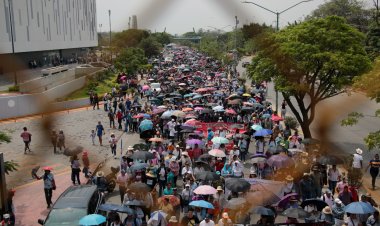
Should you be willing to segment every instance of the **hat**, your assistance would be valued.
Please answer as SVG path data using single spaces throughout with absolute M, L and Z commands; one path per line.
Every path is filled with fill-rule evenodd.
M 176 216 L 171 216 L 169 220 L 169 222 L 176 223 L 178 222 L 176 218 Z
M 298 201 L 294 196 L 290 196 L 292 197 L 288 200 L 290 201 L 294 201 L 292 202 Z
M 306 172 L 302 175 L 305 176 L 309 176 L 309 173 L 306 173 Z
M 190 149 L 191 147 L 190 146 L 186 146 L 186 149 Z
M 250 174 L 255 175 L 257 175 L 256 170 L 250 170 Z
M 177 189 L 177 187 L 175 187 L 172 189 L 176 191 Z
M 331 193 L 330 189 L 326 189 L 325 193 L 327 193 L 331 194 Z
M 364 196 L 371 198 L 371 193 L 366 193 L 366 195 Z
M 176 147 L 177 148 L 181 147 L 177 144 Z
M 342 201 L 338 198 L 337 198 L 333 201 L 338 204 L 342 204 Z
M 103 177 L 104 176 L 104 172 L 102 171 L 98 171 L 96 174 L 97 177 Z
M 135 149 L 131 146 L 130 146 L 126 149 L 129 150 L 133 150 Z
M 206 129 L 209 131 L 211 131 L 211 128 Z
M 312 171 L 319 171 L 319 167 L 317 166 L 313 166 Z
M 146 176 L 154 178 L 157 176 L 150 170 L 146 175 Z
M 238 146 L 236 145 L 234 145 L 233 148 L 238 148 Z
M 323 208 L 322 211 L 324 214 L 332 214 L 332 211 L 330 207 L 328 206 L 327 206 Z
M 223 188 L 220 186 L 218 186 L 216 190 L 219 191 L 223 191 Z
M 185 187 L 190 187 L 190 184 L 186 184 Z
M 218 157 L 217 160 L 219 160 L 219 161 L 223 159 L 220 157 Z
M 295 179 L 290 175 L 286 175 L 288 176 L 284 179 L 288 181 L 292 181 Z
M 219 175 L 221 174 L 220 171 L 216 171 L 216 174 Z
M 53 168 L 49 166 L 47 166 L 42 168 L 44 169 L 42 170 L 47 171 L 51 171 Z
M 188 156 L 188 152 L 182 152 L 182 155 Z
M 5 219 L 9 219 L 10 218 L 10 214 L 4 214 L 3 217 Z
M 172 161 L 176 161 L 176 157 L 174 156 L 169 160 Z
M 227 219 L 229 218 L 228 214 L 229 213 L 225 212 L 222 214 L 222 218 Z
M 362 149 L 358 148 L 357 147 L 356 152 L 357 154 L 362 155 L 363 152 Z

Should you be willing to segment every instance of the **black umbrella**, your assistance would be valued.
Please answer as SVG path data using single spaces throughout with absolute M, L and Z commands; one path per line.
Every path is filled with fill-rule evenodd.
M 258 207 L 254 207 L 250 212 L 260 215 L 269 216 L 275 216 L 275 214 L 271 209 L 263 207 L 264 206 L 256 206 Z
M 244 127 L 244 125 L 240 124 L 234 124 L 229 127 L 232 129 L 243 129 Z
M 151 189 L 147 184 L 139 182 L 134 182 L 136 183 L 132 183 L 128 188 L 133 191 L 138 192 L 147 192 L 151 191 Z
M 137 151 L 135 152 L 129 157 L 135 160 L 147 160 L 155 158 L 153 157 L 155 156 L 151 153 L 146 151 Z
M 344 161 L 336 156 L 323 156 L 319 157 L 317 161 L 319 161 L 317 162 L 323 165 L 336 165 L 343 164 L 344 162 Z
M 213 110 L 211 109 L 204 109 L 200 111 L 200 114 L 208 114 L 213 112 Z
M 207 160 L 212 158 L 213 156 L 210 155 L 206 153 L 207 154 L 203 154 L 199 156 L 199 159 L 202 160 Z
M 126 213 L 132 215 L 134 214 L 134 210 L 126 206 L 122 206 L 115 204 L 110 203 L 106 203 L 99 206 L 99 210 L 108 212 L 113 211 L 122 213 Z
M 310 214 L 306 212 L 306 211 L 301 208 L 290 208 L 286 209 L 283 213 L 283 215 L 284 215 L 291 218 L 302 219 L 308 218 L 310 215 Z
M 250 183 L 245 180 L 241 178 L 227 178 L 225 182 L 225 187 L 231 191 L 234 192 L 244 192 L 249 190 L 251 186 Z
M 255 110 L 253 107 L 242 107 L 241 110 L 242 112 L 246 111 L 247 112 L 251 112 Z
M 133 145 L 133 147 L 135 150 L 139 150 L 148 151 L 149 149 L 149 145 L 142 143 L 137 144 Z
M 83 150 L 83 147 L 79 146 L 76 147 L 72 149 L 68 148 L 65 148 L 63 154 L 67 156 L 72 156 L 80 154 Z
M 305 208 L 305 206 L 312 205 L 316 206 L 317 210 L 320 211 L 329 204 L 327 204 L 327 203 L 320 199 L 308 199 L 304 201 L 301 204 L 302 207 Z
M 213 172 L 207 171 L 206 171 L 195 175 L 197 179 L 204 181 L 210 181 L 217 180 L 221 177 L 220 176 Z
M 211 171 L 211 167 L 209 163 L 201 160 L 198 160 L 194 162 L 196 163 L 194 164 L 198 165 L 198 164 L 202 167 L 207 171 Z
M 140 170 L 145 169 L 150 166 L 148 165 L 150 164 L 144 163 L 136 163 L 134 164 L 130 167 L 130 170 L 133 172 Z

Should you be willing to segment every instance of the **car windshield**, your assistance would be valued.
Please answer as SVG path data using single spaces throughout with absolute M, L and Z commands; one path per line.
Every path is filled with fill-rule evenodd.
M 71 225 L 73 226 L 75 225 L 79 225 L 79 220 L 83 217 L 87 215 L 87 211 L 86 209 L 72 208 L 66 208 L 62 209 L 52 209 L 44 225 L 47 226 Z

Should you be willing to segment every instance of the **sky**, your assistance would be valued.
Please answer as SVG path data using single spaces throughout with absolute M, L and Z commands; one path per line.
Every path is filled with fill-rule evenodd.
M 266 24 L 275 26 L 276 22 L 276 15 L 254 5 L 241 3 L 245 0 L 97 0 L 97 10 L 98 26 L 98 31 L 109 31 L 109 21 L 108 10 L 111 10 L 111 23 L 112 31 L 119 31 L 128 29 L 128 19 L 133 15 L 137 15 L 138 29 L 147 29 L 153 32 L 163 32 L 165 28 L 167 33 L 179 35 L 189 31 L 202 29 L 207 30 L 212 30 L 221 29 L 225 31 L 231 31 L 235 25 L 235 16 L 238 17 L 240 27 L 244 24 L 248 24 L 252 22 L 261 23 L 265 22 Z M 280 15 L 280 27 L 284 27 L 290 22 L 301 20 L 309 14 L 321 4 L 327 0 L 314 0 L 312 1 L 303 3 L 285 12 Z M 282 11 L 302 0 L 251 0 L 258 4 L 275 12 Z

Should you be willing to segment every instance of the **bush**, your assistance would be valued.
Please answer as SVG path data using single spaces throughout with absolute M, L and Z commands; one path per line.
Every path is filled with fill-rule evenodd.
M 13 85 L 15 86 L 10 86 L 8 89 L 9 92 L 19 92 L 19 88 L 21 88 L 17 85 Z
M 297 130 L 298 126 L 299 128 L 299 124 L 298 122 L 294 117 L 290 116 L 286 116 L 284 120 L 285 125 L 288 126 L 289 126 L 290 129 Z

